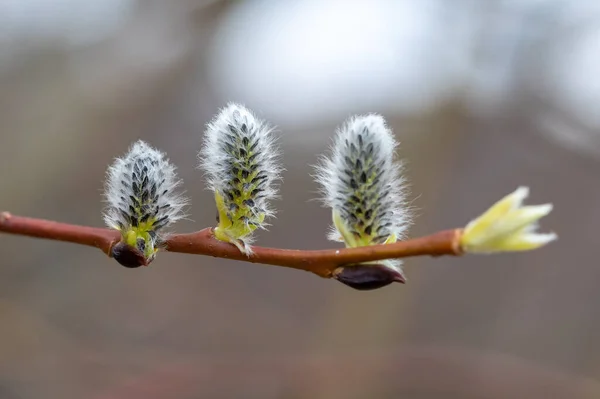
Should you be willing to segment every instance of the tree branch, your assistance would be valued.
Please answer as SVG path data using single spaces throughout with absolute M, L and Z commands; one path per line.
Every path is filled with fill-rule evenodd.
M 391 244 L 339 249 L 317 250 L 295 250 L 252 246 L 253 254 L 249 256 L 242 254 L 234 245 L 214 239 L 210 228 L 193 233 L 173 235 L 167 240 L 167 251 L 206 255 L 243 261 L 293 268 L 312 272 L 322 277 L 330 278 L 335 268 L 345 265 L 370 261 L 425 255 L 437 256 L 446 255 L 457 255 L 461 254 L 459 243 L 461 229 L 442 231 L 428 236 Z
M 338 267 L 345 265 L 364 262 L 427 255 L 433 256 L 452 255 L 461 255 L 460 240 L 462 229 L 440 231 L 431 235 L 390 244 L 355 248 L 346 248 L 322 250 L 292 250 L 252 246 L 253 252 L 250 256 L 241 253 L 234 245 L 217 240 L 213 236 L 211 227 L 196 232 L 185 234 L 173 234 L 166 241 L 166 250 L 172 252 L 196 254 L 256 263 L 292 268 L 311 272 L 325 278 L 330 278 Z M 17 216 L 4 211 L 0 216 L 0 231 L 5 233 L 74 243 L 99 248 L 110 257 L 112 247 L 120 241 L 120 233 L 114 230 L 75 225 L 40 219 Z
M 110 250 L 114 244 L 120 240 L 120 233 L 114 230 L 69 224 L 41 219 L 25 217 L 14 215 L 3 211 L 0 215 L 0 232 L 31 237 L 67 242 L 95 247 L 100 249 L 105 253 L 110 256 Z

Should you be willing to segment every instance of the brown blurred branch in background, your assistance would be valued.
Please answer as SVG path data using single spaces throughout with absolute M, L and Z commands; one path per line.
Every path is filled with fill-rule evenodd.
M 355 248 L 347 248 L 323 250 L 292 250 L 252 246 L 253 253 L 249 256 L 241 253 L 234 245 L 217 240 L 213 236 L 211 227 L 196 232 L 185 234 L 173 234 L 166 240 L 166 251 L 202 255 L 284 267 L 308 271 L 326 278 L 333 277 L 334 273 L 340 266 L 364 262 L 427 255 L 431 256 L 454 255 L 461 255 L 460 240 L 462 229 L 445 230 L 427 236 L 389 244 Z M 96 247 L 111 257 L 111 248 L 120 241 L 120 233 L 115 230 L 68 224 L 45 220 L 18 216 L 3 212 L 0 216 L 0 231 L 6 233 L 67 242 Z

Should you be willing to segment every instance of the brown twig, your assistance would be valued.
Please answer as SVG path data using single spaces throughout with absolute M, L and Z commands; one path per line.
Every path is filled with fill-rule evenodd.
M 53 240 L 68 242 L 95 247 L 100 249 L 109 256 L 110 254 L 110 249 L 120 238 L 120 232 L 102 228 L 97 228 L 63 223 L 41 219 L 25 217 L 14 215 L 3 211 L 0 215 L 0 231 L 6 233 Z
M 340 266 L 363 262 L 427 255 L 431 256 L 454 255 L 462 255 L 459 243 L 462 229 L 444 230 L 431 235 L 390 244 L 355 248 L 346 248 L 322 250 L 295 250 L 253 246 L 253 255 L 248 256 L 243 254 L 233 245 L 218 240 L 213 237 L 212 229 L 208 228 L 193 233 L 183 234 L 175 234 L 169 237 L 166 243 L 166 250 L 172 252 L 206 255 L 221 258 L 286 267 L 308 271 L 329 279 Z M 67 242 L 97 247 L 110 256 L 112 247 L 120 241 L 120 233 L 114 230 L 61 223 L 53 221 L 18 216 L 3 212 L 0 216 L 0 231 L 6 233 Z

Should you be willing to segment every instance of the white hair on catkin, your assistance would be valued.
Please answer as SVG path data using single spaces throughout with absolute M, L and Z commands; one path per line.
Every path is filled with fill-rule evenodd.
M 144 223 L 148 223 L 148 230 L 156 232 L 170 225 L 185 216 L 183 210 L 188 202 L 178 190 L 181 182 L 177 177 L 175 166 L 170 163 L 163 153 L 153 148 L 140 139 L 132 145 L 124 157 L 115 159 L 114 163 L 108 168 L 104 195 L 108 205 L 104 213 L 104 220 L 108 227 L 120 230 L 135 228 Z
M 208 125 L 205 134 L 204 144 L 199 154 L 200 167 L 204 169 L 209 188 L 222 196 L 228 217 L 234 222 L 241 222 L 247 225 L 265 228 L 264 216 L 274 216 L 274 211 L 270 206 L 269 201 L 277 197 L 277 188 L 276 183 L 280 178 L 281 168 L 278 163 L 279 152 L 276 146 L 272 128 L 266 122 L 259 119 L 244 106 L 236 103 L 228 103 Z M 249 233 L 245 238 L 247 244 L 251 238 Z
M 405 181 L 401 174 L 402 164 L 394 161 L 397 143 L 382 116 L 375 114 L 351 117 L 337 131 L 330 157 L 325 157 L 317 167 L 317 181 L 320 185 L 324 203 L 338 214 L 348 229 L 349 234 L 367 241 L 369 245 L 382 244 L 392 235 L 402 239 L 410 221 L 410 214 L 406 205 L 405 190 Z M 344 241 L 340 232 L 334 227 L 328 238 L 337 241 Z

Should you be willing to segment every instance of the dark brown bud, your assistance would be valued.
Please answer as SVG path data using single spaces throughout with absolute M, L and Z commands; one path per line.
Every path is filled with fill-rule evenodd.
M 136 268 L 142 266 L 148 266 L 149 261 L 145 258 L 143 253 L 139 250 L 122 242 L 119 242 L 112 247 L 111 252 L 112 257 L 119 263 L 123 266 L 130 268 Z
M 335 279 L 348 286 L 355 289 L 364 291 L 378 289 L 386 286 L 394 282 L 406 283 L 406 280 L 402 272 L 393 268 L 379 264 L 369 264 L 367 265 L 352 265 L 340 267 L 334 271 L 333 276 Z

